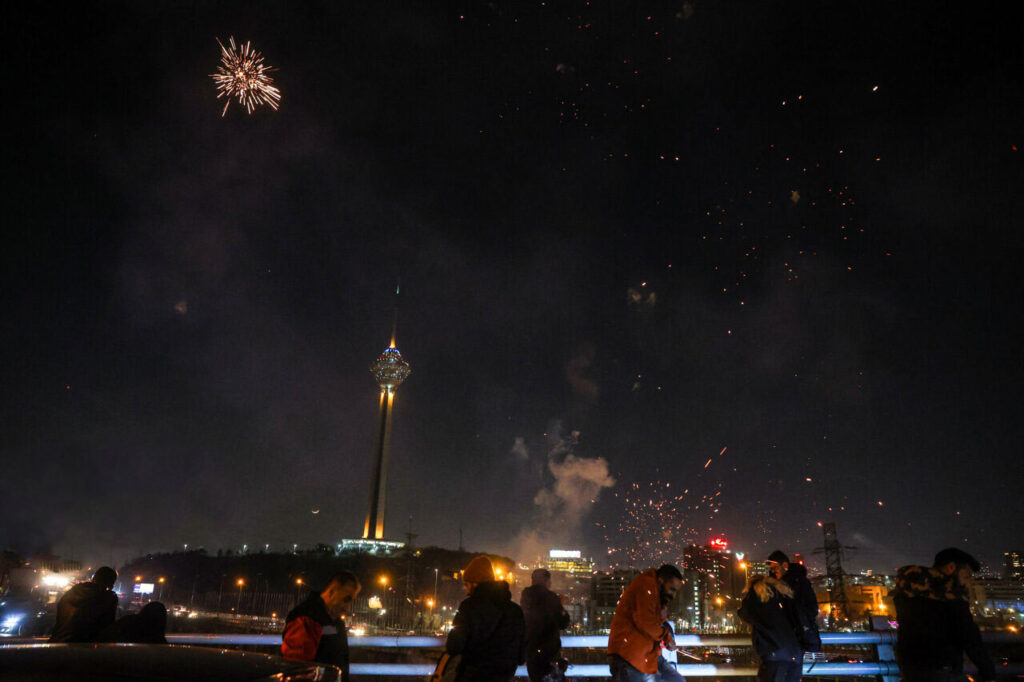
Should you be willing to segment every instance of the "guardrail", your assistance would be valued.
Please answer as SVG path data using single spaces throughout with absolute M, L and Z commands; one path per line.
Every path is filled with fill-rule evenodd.
M 898 679 L 899 671 L 895 660 L 882 660 L 873 662 L 849 663 L 804 663 L 804 676 L 878 676 Z M 223 634 L 171 634 L 166 637 L 170 643 L 210 646 L 281 646 L 281 635 Z M 396 648 L 405 649 L 442 648 L 445 642 L 444 638 L 420 636 L 362 636 L 349 638 L 350 647 Z M 884 655 L 886 647 L 890 651 L 898 636 L 895 631 L 821 633 L 822 645 L 859 644 L 881 646 L 881 660 L 889 657 Z M 416 663 L 352 663 L 351 675 L 382 676 L 430 676 L 435 665 Z M 688 677 L 756 676 L 756 666 L 696 664 L 677 664 L 678 673 Z M 750 635 L 694 635 L 680 634 L 675 637 L 679 647 L 746 647 L 751 645 Z M 607 636 L 567 636 L 562 638 L 562 648 L 603 648 L 607 646 Z M 611 677 L 607 665 L 583 664 L 569 666 L 566 676 L 588 678 Z M 1024 643 L 1024 636 L 1010 633 L 985 632 L 982 639 L 989 644 Z M 1024 675 L 1024 662 L 997 667 L 999 675 Z M 526 668 L 522 665 L 516 672 L 516 677 L 527 677 Z

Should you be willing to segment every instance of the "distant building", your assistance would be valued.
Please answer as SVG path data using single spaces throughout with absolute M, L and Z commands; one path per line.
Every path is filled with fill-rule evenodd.
M 1024 581 L 1024 556 L 1019 552 L 1004 552 L 1004 556 L 1003 579 L 1010 580 Z
M 396 541 L 365 539 L 343 539 L 336 546 L 336 553 L 341 554 L 354 553 L 369 554 L 379 556 L 387 556 L 395 553 L 405 547 L 405 543 Z
M 977 615 L 981 616 L 997 614 L 1019 614 L 1024 613 L 1024 584 L 1012 579 L 1003 580 L 997 579 L 976 579 L 970 582 L 970 598 L 972 607 Z
M 552 580 L 551 589 L 564 598 L 563 604 L 569 614 L 572 628 L 580 631 L 589 629 L 590 619 L 587 606 L 591 598 L 594 563 L 591 559 L 582 557 L 581 550 L 550 549 L 545 566 L 551 574 Z
M 889 594 L 894 585 L 893 577 L 884 575 L 873 575 L 870 571 L 857 575 L 845 574 L 843 584 L 848 609 L 847 617 L 854 620 L 862 619 L 877 615 L 892 617 L 895 613 L 894 605 Z M 830 579 L 826 574 L 811 578 L 822 615 L 830 614 L 831 605 L 830 598 Z
M 606 633 L 609 629 L 619 600 L 624 590 L 640 572 L 633 569 L 617 569 L 610 572 L 595 572 L 591 579 L 591 595 L 589 613 L 589 630 Z

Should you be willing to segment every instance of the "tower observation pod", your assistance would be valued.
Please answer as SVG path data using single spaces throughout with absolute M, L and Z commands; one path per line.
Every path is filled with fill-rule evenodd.
M 390 455 L 390 443 L 393 405 L 397 389 L 411 372 L 410 365 L 405 361 L 397 348 L 393 333 L 390 345 L 370 366 L 370 370 L 380 388 L 380 399 L 376 429 L 374 451 L 374 464 L 372 474 L 369 507 L 364 528 L 363 538 L 371 540 L 383 540 L 385 536 L 384 526 L 385 520 L 387 472 Z

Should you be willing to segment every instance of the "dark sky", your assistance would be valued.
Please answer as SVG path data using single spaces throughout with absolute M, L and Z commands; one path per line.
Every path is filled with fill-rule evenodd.
M 0 545 L 106 560 L 182 546 L 303 545 L 359 536 L 367 502 L 377 390 L 367 367 L 389 341 L 395 280 L 401 280 L 398 344 L 413 370 L 396 401 L 389 516 L 390 535 L 413 528 L 421 542 L 455 547 L 461 525 L 468 548 L 528 552 L 535 546 L 578 546 L 604 563 L 607 549 L 637 545 L 620 527 L 632 501 L 689 491 L 658 508 L 673 543 L 724 535 L 742 552 L 811 551 L 822 543 L 818 522 L 836 520 L 850 568 L 890 569 L 956 543 L 990 562 L 1023 544 L 1020 297 L 1024 50 L 1012 22 L 990 3 L 692 2 L 461 3 L 91 3 L 64 12 L 22 4 L 5 21 L 2 469 L 0 473 Z M 221 40 L 233 35 L 263 51 L 283 96 L 280 110 L 223 108 L 212 80 Z

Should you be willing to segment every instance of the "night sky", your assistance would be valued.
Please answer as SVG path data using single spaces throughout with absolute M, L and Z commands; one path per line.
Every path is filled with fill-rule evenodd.
M 398 346 L 413 368 L 395 403 L 388 535 L 417 532 L 417 543 L 469 548 L 527 555 L 541 546 L 577 546 L 606 566 L 632 544 L 630 503 L 664 497 L 662 537 L 681 543 L 723 535 L 738 549 L 760 557 L 776 547 L 809 554 L 822 544 L 818 522 L 836 521 L 849 569 L 889 570 L 958 544 L 991 564 L 1024 545 L 1020 301 L 1024 49 L 1013 23 L 990 3 L 691 2 L 86 3 L 65 11 L 22 3 L 5 20 L 3 324 L 0 545 L 105 561 L 183 546 L 288 548 L 360 536 L 367 506 L 377 389 L 367 367 L 389 342 L 398 280 Z M 224 107 L 210 76 L 230 35 L 262 51 L 283 94 L 280 110 Z

